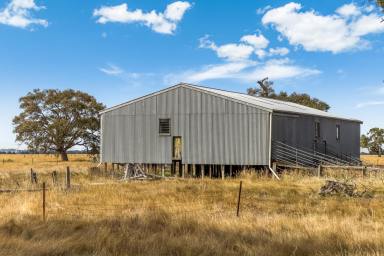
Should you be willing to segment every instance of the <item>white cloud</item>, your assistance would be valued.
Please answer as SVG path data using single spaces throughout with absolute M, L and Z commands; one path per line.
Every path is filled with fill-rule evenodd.
M 26 28 L 32 25 L 39 25 L 44 27 L 48 27 L 48 20 L 33 18 L 31 14 L 32 11 L 38 11 L 45 8 L 44 7 L 40 7 L 35 4 L 34 0 L 11 0 L 8 4 L 4 9 L 0 11 L 0 24 L 2 24 L 22 28 Z
M 273 80 L 278 80 L 283 79 L 303 77 L 320 74 L 321 72 L 316 69 L 311 69 L 298 66 L 293 64 L 287 58 L 282 60 L 272 60 L 267 62 L 263 65 L 249 72 L 243 73 L 243 80 L 251 82 L 257 81 L 265 77 L 268 77 Z
M 107 64 L 107 66 L 103 68 L 99 68 L 100 71 L 108 75 L 112 75 L 114 76 L 119 75 L 125 72 L 124 71 L 124 70 L 117 66 L 112 64 Z
M 384 31 L 384 24 L 380 22 L 380 17 L 376 14 L 370 14 L 368 15 L 364 15 L 352 23 L 350 25 L 352 34 L 355 36 L 359 37 L 370 34 L 377 33 L 383 33 Z
M 248 44 L 252 46 L 256 49 L 263 49 L 267 47 L 268 47 L 269 42 L 262 34 L 256 35 L 256 34 L 254 35 L 246 35 L 241 38 L 240 41 Z
M 255 49 L 255 54 L 257 55 L 259 59 L 262 59 L 268 55 L 268 54 L 265 50 L 261 49 L 257 49 L 256 51 Z
M 270 9 L 272 9 L 272 6 L 268 5 L 262 8 L 258 8 L 256 11 L 257 14 L 261 15 L 263 14 Z
M 259 33 L 260 34 L 245 35 L 240 38 L 240 43 L 232 43 L 226 44 L 219 46 L 209 38 L 209 34 L 199 39 L 199 47 L 202 48 L 210 49 L 216 52 L 217 56 L 228 61 L 232 61 L 249 60 L 254 53 L 259 59 L 263 59 L 267 56 L 278 55 L 285 55 L 284 53 L 288 54 L 289 50 L 285 48 L 279 48 L 273 49 L 269 52 L 265 50 L 269 44 L 269 40 Z
M 269 53 L 271 56 L 276 55 L 284 56 L 288 54 L 290 53 L 288 52 L 290 52 L 288 48 L 284 47 L 277 47 L 275 48 L 271 48 L 269 49 Z
M 379 33 L 384 32 L 384 27 L 380 21 L 379 16 L 374 13 L 363 13 L 359 8 L 354 5 L 345 5 L 339 8 L 334 15 L 321 15 L 312 10 L 310 11 L 301 11 L 302 7 L 299 3 L 292 2 L 280 7 L 270 10 L 263 16 L 262 21 L 265 25 L 270 24 L 288 40 L 291 45 L 297 46 L 301 46 L 308 51 L 328 51 L 337 53 L 353 49 L 365 47 L 368 43 L 362 36 L 373 33 Z M 351 20 L 350 16 L 354 16 Z
M 115 6 L 104 6 L 99 9 L 94 10 L 93 15 L 94 17 L 98 17 L 97 22 L 101 24 L 105 24 L 109 22 L 126 23 L 140 23 L 150 28 L 154 31 L 158 33 L 167 34 L 173 34 L 177 27 L 178 22 L 181 20 L 185 13 L 191 6 L 190 2 L 178 1 L 168 5 L 163 13 L 153 10 L 149 12 L 143 12 L 140 8 L 133 11 L 128 9 L 128 5 L 125 3 Z
M 384 105 L 384 101 L 367 101 L 369 102 L 365 102 L 357 104 L 356 107 L 359 108 L 374 106 L 377 106 Z
M 166 77 L 166 82 L 173 83 L 179 81 L 183 81 L 193 83 L 197 83 L 208 80 L 231 79 L 237 80 L 241 82 L 255 82 L 265 77 L 268 77 L 275 80 L 304 77 L 319 74 L 321 71 L 314 69 L 309 69 L 292 64 L 288 59 L 284 59 L 280 60 L 273 60 L 262 63 L 252 61 L 232 62 L 222 64 L 210 65 L 205 66 L 199 70 L 191 70 L 178 74 L 171 74 Z
M 361 13 L 359 9 L 354 3 L 349 3 L 351 4 L 346 4 L 340 7 L 336 10 L 336 13 L 340 15 L 345 17 L 356 16 L 360 15 Z
M 180 21 L 184 15 L 184 14 L 191 6 L 192 5 L 188 2 L 178 1 L 168 5 L 164 13 L 165 17 L 170 20 L 173 21 Z
M 248 59 L 252 54 L 254 50 L 253 46 L 242 44 L 236 44 L 232 43 L 223 45 L 221 46 L 217 46 L 214 42 L 209 39 L 209 35 L 208 37 L 207 35 L 199 39 L 200 42 L 199 45 L 200 48 L 206 48 L 215 51 L 218 57 L 224 59 L 231 61 L 235 61 L 244 60 Z

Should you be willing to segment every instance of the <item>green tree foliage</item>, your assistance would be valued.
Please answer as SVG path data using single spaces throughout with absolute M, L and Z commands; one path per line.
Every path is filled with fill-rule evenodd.
M 265 97 L 284 101 L 291 102 L 299 104 L 324 111 L 327 111 L 331 108 L 328 104 L 316 98 L 312 98 L 309 94 L 302 94 L 294 92 L 289 94 L 283 91 L 279 92 L 281 93 L 276 94 L 273 88 L 273 82 L 269 81 L 267 77 L 264 80 L 258 81 L 259 87 L 253 88 L 248 88 L 247 93 L 252 96 Z
M 361 146 L 362 148 L 366 148 L 368 149 L 370 154 L 377 154 L 380 158 L 381 156 L 383 151 L 384 141 L 384 129 L 378 128 L 373 128 L 369 130 L 369 131 L 366 135 L 362 135 L 360 140 Z
M 97 153 L 99 149 L 100 133 L 99 111 L 103 110 L 106 106 L 97 102 L 95 98 L 81 91 L 67 90 L 62 91 L 58 90 L 42 90 L 36 89 L 19 100 L 22 112 L 13 119 L 14 131 L 16 134 L 16 141 L 26 144 L 30 150 L 41 152 L 56 152 L 61 155 L 63 161 L 68 161 L 67 151 L 75 146 L 81 146 L 91 153 Z
M 382 8 L 383 10 L 384 8 L 384 0 L 376 0 L 378 6 Z

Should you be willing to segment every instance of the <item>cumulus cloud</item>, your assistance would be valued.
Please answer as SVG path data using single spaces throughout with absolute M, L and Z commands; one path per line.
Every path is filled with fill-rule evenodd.
M 248 44 L 252 46 L 256 49 L 263 49 L 267 47 L 269 43 L 269 39 L 268 41 L 262 34 L 255 34 L 253 35 L 246 35 L 241 38 L 240 41 Z
M 178 1 L 168 5 L 163 13 L 153 10 L 149 12 L 145 12 L 140 9 L 137 9 L 132 11 L 128 9 L 128 5 L 124 3 L 120 5 L 112 6 L 102 6 L 101 8 L 94 10 L 93 15 L 94 17 L 98 17 L 97 22 L 101 24 L 111 23 L 139 23 L 144 25 L 150 28 L 154 31 L 158 33 L 167 34 L 173 34 L 177 27 L 178 22 L 180 22 L 184 15 L 187 10 L 191 8 L 191 4 L 188 2 L 182 1 Z
M 217 44 L 210 39 L 208 35 L 205 36 L 199 39 L 200 42 L 199 47 L 202 48 L 206 48 L 215 51 L 218 57 L 230 61 L 247 60 L 254 54 L 260 58 L 264 58 L 268 53 L 264 49 L 268 47 L 269 41 L 263 35 L 259 33 L 260 34 L 246 35 L 240 38 L 240 43 L 231 43 L 218 46 Z
M 287 39 L 291 45 L 297 46 L 301 46 L 308 51 L 328 51 L 333 53 L 337 53 L 353 49 L 360 48 L 367 45 L 367 41 L 362 37 L 365 35 L 384 32 L 384 27 L 380 22 L 380 18 L 376 13 L 360 8 L 354 4 L 350 4 L 344 5 L 337 9 L 335 13 L 331 15 L 323 15 L 319 14 L 313 10 L 307 11 L 302 11 L 302 5 L 298 3 L 292 2 L 283 6 L 268 10 L 262 18 L 263 25 L 271 25 Z
M 190 70 L 177 74 L 171 74 L 166 77 L 166 82 L 186 81 L 187 82 L 196 83 L 208 80 L 229 79 L 238 80 L 242 82 L 255 82 L 267 76 L 272 79 L 278 80 L 282 79 L 304 77 L 322 73 L 316 69 L 302 67 L 295 64 L 287 58 L 281 59 L 281 57 L 290 53 L 289 49 L 285 47 L 268 48 L 269 44 L 269 40 L 260 33 L 245 36 L 241 37 L 238 43 L 230 43 L 222 45 L 218 45 L 207 35 L 201 38 L 198 47 L 213 50 L 219 58 L 226 62 L 210 65 L 206 65 L 199 69 Z
M 340 15 L 345 17 L 356 16 L 360 15 L 361 13 L 359 9 L 354 3 L 349 3 L 351 4 L 346 4 L 340 7 L 336 10 L 336 13 Z
M 32 25 L 39 25 L 44 27 L 48 27 L 48 21 L 43 19 L 39 19 L 32 17 L 32 11 L 38 11 L 45 8 L 35 4 L 34 0 L 13 0 L 8 3 L 4 9 L 0 11 L 0 24 L 8 25 L 10 26 L 22 28 L 26 28 Z
M 290 53 L 288 52 L 290 52 L 288 48 L 284 47 L 277 47 L 275 48 L 270 48 L 269 51 L 269 55 L 272 56 L 277 55 L 284 56 L 286 55 Z

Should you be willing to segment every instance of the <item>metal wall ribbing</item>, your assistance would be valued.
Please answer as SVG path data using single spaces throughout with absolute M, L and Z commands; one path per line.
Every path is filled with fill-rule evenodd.
M 313 149 L 315 139 L 321 144 L 325 141 L 329 149 L 337 152 L 334 153 L 340 153 L 352 156 L 358 158 L 360 157 L 360 123 L 358 122 L 338 119 L 296 114 L 282 113 L 273 113 L 272 140 L 275 140 L 283 142 L 294 147 L 305 149 Z M 315 126 L 315 122 L 320 122 L 320 138 L 315 138 Z M 340 125 L 340 140 L 336 140 L 336 125 Z
M 176 88 L 154 95 L 102 114 L 102 142 L 101 157 L 103 162 L 130 163 L 145 163 L 170 164 L 172 160 L 172 136 L 181 136 L 183 144 L 183 163 L 192 164 L 256 165 L 267 165 L 269 160 L 269 112 L 261 109 L 208 93 L 184 87 L 176 87 Z M 171 136 L 158 135 L 159 118 L 171 118 Z

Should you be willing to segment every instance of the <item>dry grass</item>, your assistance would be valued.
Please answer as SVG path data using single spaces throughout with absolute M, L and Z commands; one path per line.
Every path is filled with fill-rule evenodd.
M 361 159 L 365 165 L 382 166 L 384 166 L 384 156 L 380 157 L 379 157 L 376 155 L 363 155 L 362 154 Z
M 59 156 L 52 154 L 0 154 L 0 172 L 13 172 L 28 171 L 32 168 L 38 171 L 47 171 L 60 170 L 64 171 L 67 166 L 69 166 L 73 169 L 80 170 L 86 170 L 88 167 L 96 165 L 94 164 L 90 156 L 85 154 L 75 154 L 69 155 L 69 162 L 65 162 L 61 161 Z
M 90 177 L 83 172 L 74 174 L 73 183 L 82 185 L 67 191 L 49 184 L 47 195 L 47 210 L 48 218 L 46 223 L 41 222 L 41 192 L 0 194 L 0 255 L 259 255 L 384 255 L 384 190 L 382 181 L 374 179 L 357 179 L 356 182 L 370 186 L 375 193 L 373 198 L 319 197 L 317 193 L 324 180 L 312 177 L 285 175 L 281 181 L 254 175 L 245 175 L 240 179 L 244 181 L 240 218 L 236 217 L 236 204 L 239 179 L 224 180 L 173 180 L 134 182 L 121 182 L 104 177 Z M 41 180 L 49 180 L 48 173 L 41 176 Z

